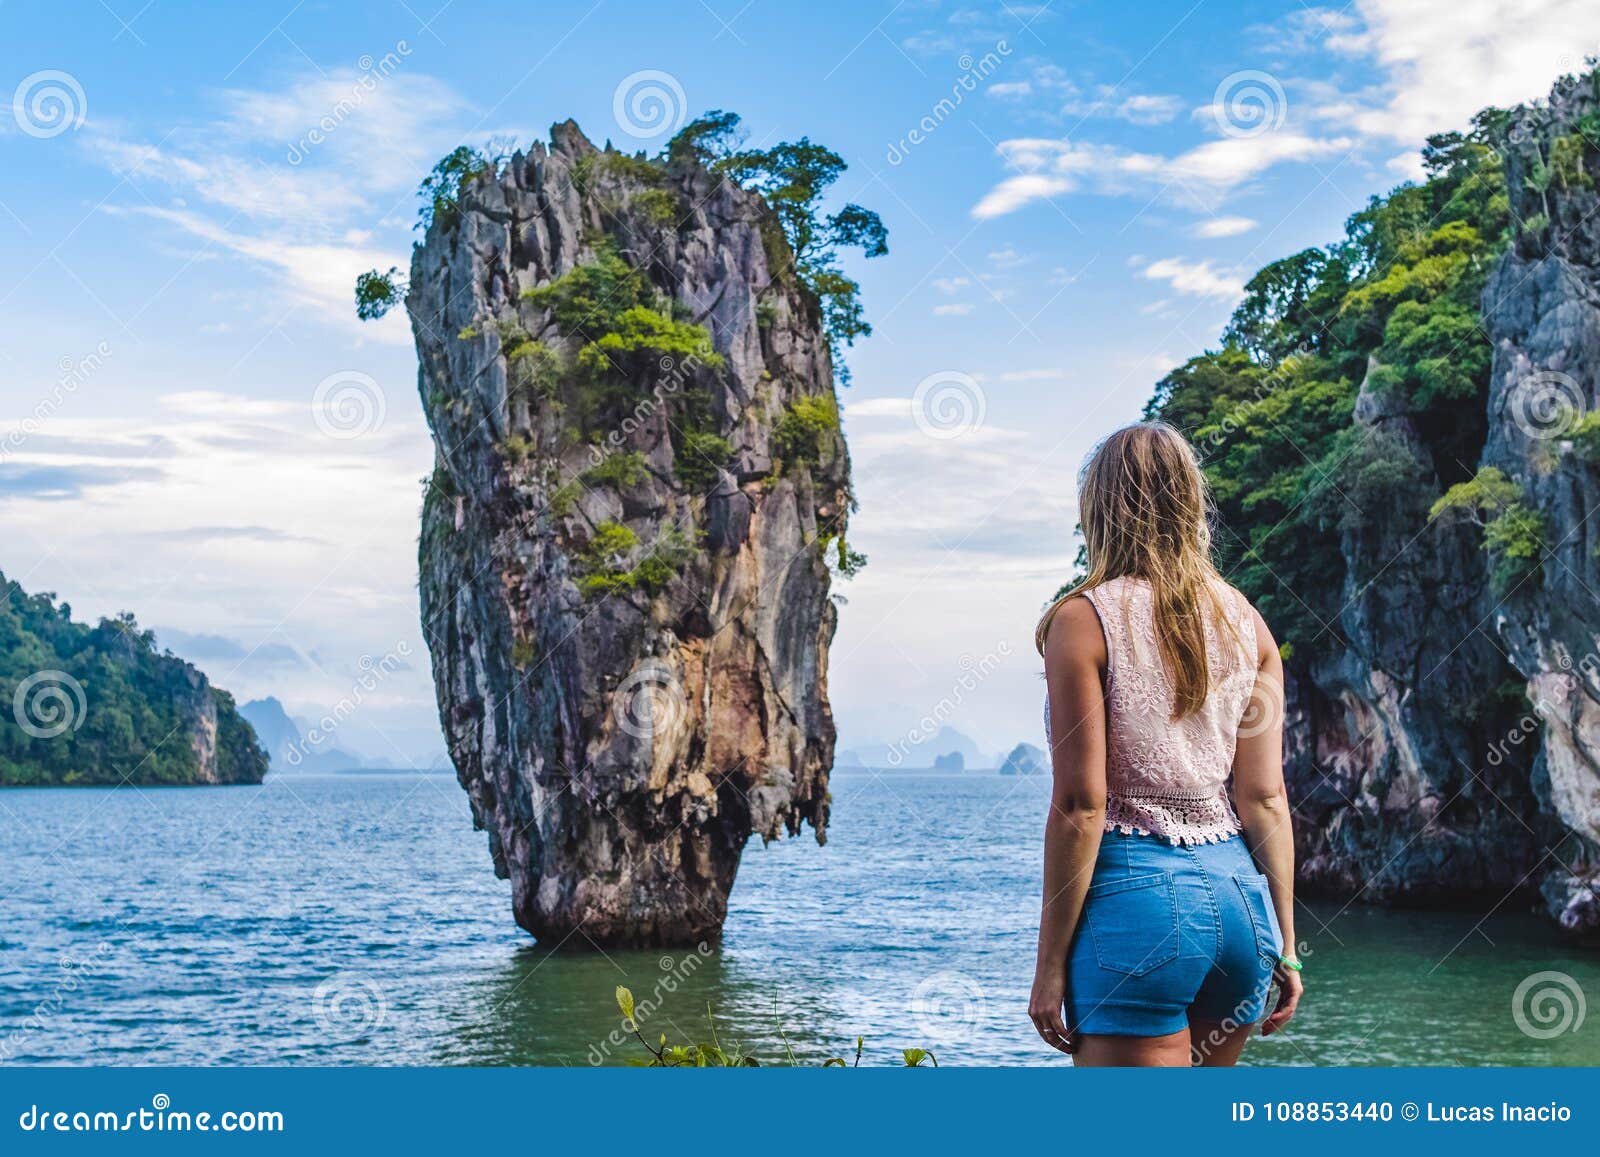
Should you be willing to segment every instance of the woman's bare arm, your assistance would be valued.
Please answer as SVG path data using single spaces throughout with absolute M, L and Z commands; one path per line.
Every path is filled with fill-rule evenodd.
M 1244 834 L 1256 862 L 1268 878 L 1272 901 L 1283 937 L 1283 955 L 1295 960 L 1294 898 L 1293 893 L 1295 858 L 1292 829 L 1282 767 L 1284 709 L 1284 674 L 1279 650 L 1263 618 L 1255 613 L 1258 670 L 1253 700 L 1237 743 L 1234 764 L 1235 800 Z M 1299 972 L 1280 966 L 1276 973 L 1280 991 L 1276 1008 L 1263 1024 L 1263 1036 L 1278 1030 L 1293 1016 L 1303 989 Z
M 1102 680 L 1107 660 L 1103 634 L 1096 612 L 1086 598 L 1073 598 L 1063 604 L 1049 627 L 1044 656 L 1050 707 L 1053 792 L 1045 830 L 1044 883 L 1036 972 L 1028 1012 L 1043 1040 L 1062 1051 L 1072 1052 L 1074 1045 L 1062 1018 L 1068 953 L 1082 910 L 1102 836 L 1105 811 L 1106 722 Z

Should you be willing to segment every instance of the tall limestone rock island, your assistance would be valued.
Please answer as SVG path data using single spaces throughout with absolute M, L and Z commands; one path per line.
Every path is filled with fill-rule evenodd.
M 824 840 L 835 730 L 826 692 L 826 659 L 835 624 L 829 569 L 862 562 L 844 545 L 851 481 L 835 396 L 832 342 L 864 332 L 854 291 L 829 258 L 831 243 L 883 250 L 877 217 L 855 207 L 820 222 L 811 211 L 838 158 L 803 141 L 788 153 L 713 155 L 691 132 L 656 160 L 598 149 L 569 121 L 552 129 L 552 141 L 497 164 L 460 149 L 434 171 L 431 222 L 413 257 L 406 300 L 420 362 L 419 387 L 436 445 L 436 467 L 425 493 L 419 554 L 422 615 L 448 746 L 498 874 L 511 880 L 516 921 L 544 942 L 571 947 L 690 944 L 718 937 L 743 846 L 753 833 L 770 840 L 808 824 Z

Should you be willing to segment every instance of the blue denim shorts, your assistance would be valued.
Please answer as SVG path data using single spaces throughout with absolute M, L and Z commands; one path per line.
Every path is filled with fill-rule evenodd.
M 1262 1020 L 1282 939 L 1265 877 L 1255 865 L 1243 840 L 1236 836 L 1219 843 L 1176 846 L 1159 837 L 1107 832 L 1103 837 L 1086 902 L 1069 957 L 1067 1007 L 1070 1029 L 1087 1034 L 1159 1036 L 1185 1029 L 1190 1018 L 1243 1025 Z

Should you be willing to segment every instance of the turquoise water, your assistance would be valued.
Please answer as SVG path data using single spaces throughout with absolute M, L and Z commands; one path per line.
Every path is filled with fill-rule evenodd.
M 464 796 L 451 777 L 377 774 L 270 779 L 259 788 L 10 790 L 0 793 L 0 1058 L 13 1063 L 188 1064 L 613 1064 L 643 1051 L 622 1038 L 612 993 L 619 983 L 634 989 L 648 1034 L 704 1038 L 709 1004 L 722 1043 L 740 1042 L 772 1060 L 791 1047 L 803 1059 L 853 1053 L 856 1035 L 867 1037 L 863 1064 L 892 1062 L 905 1045 L 931 1047 L 943 1064 L 1057 1064 L 1025 1019 L 1037 906 L 1039 842 L 1048 783 L 1032 778 L 839 771 L 834 778 L 834 825 L 826 848 L 804 838 L 747 850 L 720 950 L 577 955 L 544 952 L 511 922 L 508 884 L 493 879 L 482 835 L 471 830 Z M 1319 904 L 1299 917 L 1307 952 L 1308 997 L 1291 1029 L 1246 1051 L 1246 1064 L 1600 1064 L 1600 957 L 1563 946 L 1544 923 L 1525 913 L 1402 913 Z M 1542 1039 L 1521 1030 L 1511 1004 L 1519 984 L 1541 971 L 1561 976 L 1532 983 L 1534 1032 L 1559 1026 L 1564 993 L 1575 1029 Z

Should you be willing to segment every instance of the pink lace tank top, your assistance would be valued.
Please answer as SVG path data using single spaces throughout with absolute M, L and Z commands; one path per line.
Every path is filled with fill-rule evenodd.
M 1220 841 L 1241 830 L 1227 793 L 1237 735 L 1253 692 L 1256 676 L 1253 615 L 1248 601 L 1230 586 L 1218 586 L 1230 626 L 1208 620 L 1204 629 L 1212 688 L 1200 710 L 1178 721 L 1171 719 L 1176 690 L 1158 649 L 1151 589 L 1143 579 L 1122 576 L 1085 593 L 1100 618 L 1107 649 L 1106 689 L 1108 726 L 1106 830 L 1162 836 L 1176 845 Z M 1049 740 L 1049 704 L 1045 706 L 1046 733 Z

